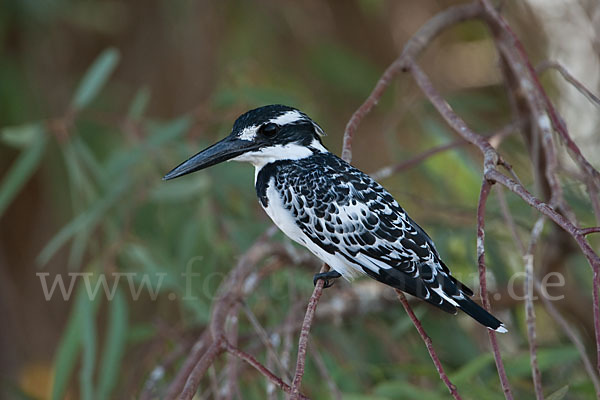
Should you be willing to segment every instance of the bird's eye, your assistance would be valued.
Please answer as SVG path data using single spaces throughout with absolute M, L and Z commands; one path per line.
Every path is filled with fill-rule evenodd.
M 261 125 L 258 131 L 261 134 L 267 137 L 273 137 L 279 131 L 280 127 L 280 126 L 274 123 L 268 123 Z

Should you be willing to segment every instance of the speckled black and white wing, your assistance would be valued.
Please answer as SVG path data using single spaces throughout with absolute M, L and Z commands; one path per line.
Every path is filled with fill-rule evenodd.
M 312 156 L 291 162 L 279 161 L 266 166 L 258 173 L 256 185 L 261 204 L 277 225 L 292 239 L 303 245 L 337 271 L 347 278 L 363 273 L 384 283 L 420 298 L 448 312 L 455 313 L 458 307 L 491 329 L 502 331 L 504 328 L 499 321 L 480 307 L 469 298 L 474 292 L 455 279 L 442 261 L 432 241 L 422 228 L 413 221 L 387 191 L 370 177 L 329 152 L 317 152 Z

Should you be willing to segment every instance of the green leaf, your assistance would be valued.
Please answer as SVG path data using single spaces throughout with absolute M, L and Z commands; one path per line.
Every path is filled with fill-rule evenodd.
M 150 99 L 150 91 L 148 87 L 144 86 L 138 90 L 130 106 L 128 113 L 128 117 L 132 119 L 138 119 L 142 117 L 146 109 Z
M 374 390 L 374 394 L 391 398 L 398 399 L 396 398 L 408 399 L 431 400 L 442 400 L 447 398 L 447 393 L 442 395 L 433 390 L 425 390 L 416 386 L 415 386 L 408 382 L 400 380 L 390 381 L 379 384 Z
M 106 83 L 109 77 L 114 70 L 119 60 L 120 55 L 117 49 L 113 48 L 108 48 L 99 55 L 84 75 L 77 89 L 74 97 L 72 101 L 72 108 L 75 110 L 80 110 L 86 107 L 97 95 Z
M 579 354 L 573 346 L 566 346 L 564 347 L 540 349 L 538 351 L 538 366 L 540 371 L 543 372 L 558 364 L 564 367 L 568 363 L 578 358 Z M 506 360 L 506 369 L 508 377 L 511 378 L 531 376 L 530 356 L 529 353 L 523 353 Z
M 72 237 L 83 229 L 92 229 L 100 221 L 102 217 L 107 211 L 120 197 L 123 192 L 130 186 L 130 178 L 126 174 L 125 177 L 119 181 L 114 183 L 114 185 L 104 197 L 99 199 L 85 211 L 81 213 L 59 231 L 44 248 L 36 260 L 43 265 L 47 263 L 54 254 Z
M 109 302 L 107 332 L 101 361 L 99 371 L 99 376 L 97 390 L 95 399 L 108 399 L 116 384 L 121 368 L 121 362 L 124 354 L 127 335 L 128 313 L 128 305 L 123 294 L 121 289 L 117 288 L 114 299 Z
M 494 362 L 494 358 L 492 353 L 484 353 L 477 357 L 472 360 L 468 363 L 462 367 L 456 372 L 450 376 L 450 380 L 457 386 L 464 382 L 466 382 L 480 373 L 482 369 L 483 369 Z
M 174 182 L 167 184 L 161 182 L 153 188 L 150 194 L 150 200 L 158 202 L 173 202 L 180 203 L 188 199 L 197 199 L 199 194 L 204 191 L 209 187 L 210 181 L 209 177 L 206 175 L 200 175 L 195 179 L 191 179 L 179 182 L 175 180 Z
M 569 385 L 565 385 L 556 391 L 546 397 L 546 400 L 561 400 L 566 397 L 566 395 L 569 389 Z
M 51 400 L 59 400 L 64 399 L 67 387 L 71 376 L 75 367 L 80 350 L 81 350 L 83 326 L 87 314 L 92 314 L 92 318 L 94 318 L 97 307 L 91 307 L 91 313 L 90 312 L 90 301 L 85 290 L 84 285 L 79 285 L 72 311 L 62 335 L 56 351 L 53 366 L 54 374 L 51 396 Z M 100 299 L 100 296 L 95 297 Z
M 96 326 L 95 315 L 94 302 L 87 297 L 87 292 L 82 290 L 85 294 L 84 299 L 81 303 L 80 314 L 80 333 L 81 331 L 80 343 L 82 347 L 82 356 L 81 367 L 79 376 L 80 392 L 80 398 L 83 400 L 94 400 L 94 387 L 93 378 L 94 374 L 96 357 Z M 101 296 L 95 296 L 95 300 L 101 298 Z
M 42 123 L 38 122 L 28 123 L 23 125 L 6 127 L 3 128 L 0 135 L 0 140 L 4 143 L 14 148 L 25 149 L 29 147 L 41 138 L 44 133 L 44 128 Z
M 45 135 L 40 135 L 39 139 L 35 141 L 32 145 L 21 153 L 8 172 L 0 185 L 0 217 L 10 204 L 33 173 L 38 165 L 41 159 L 46 146 L 47 140 Z

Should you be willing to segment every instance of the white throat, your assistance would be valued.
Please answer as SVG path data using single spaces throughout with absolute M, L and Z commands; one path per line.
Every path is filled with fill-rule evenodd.
M 273 162 L 283 160 L 297 160 L 309 157 L 313 155 L 315 151 L 320 152 L 327 152 L 327 150 L 318 140 L 314 139 L 310 146 L 304 146 L 297 143 L 289 143 L 285 145 L 281 145 L 266 147 L 259 150 L 242 154 L 230 160 L 235 161 L 248 162 L 255 166 L 255 177 L 257 176 L 259 171 L 266 165 Z

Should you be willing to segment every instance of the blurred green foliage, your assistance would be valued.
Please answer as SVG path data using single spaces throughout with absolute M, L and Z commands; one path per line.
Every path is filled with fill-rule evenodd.
M 143 390 L 153 370 L 180 346 L 188 346 L 207 324 L 217 286 L 239 257 L 270 224 L 257 205 L 252 184 L 253 172 L 247 165 L 227 164 L 166 184 L 159 178 L 174 165 L 226 133 L 238 114 L 253 106 L 281 102 L 306 110 L 329 134 L 325 143 L 334 151 L 339 150 L 344 123 L 367 95 L 396 50 L 386 42 L 377 27 L 394 24 L 393 2 L 361 1 L 339 5 L 259 4 L 231 0 L 221 4 L 155 1 L 146 10 L 143 3 L 80 1 L 35 2 L 4 1 L 0 29 L 5 55 L 0 63 L 2 90 L 0 101 L 2 172 L 0 184 L 0 214 L 4 227 L 21 220 L 30 233 L 36 229 L 38 217 L 46 227 L 37 235 L 19 237 L 29 258 L 6 257 L 23 272 L 18 278 L 31 283 L 38 297 L 15 296 L 10 302 L 54 316 L 55 326 L 32 323 L 38 330 L 22 335 L 37 352 L 12 360 L 5 391 L 15 398 L 41 397 L 27 380 L 29 364 L 46 364 L 50 378 L 34 380 L 53 399 L 70 398 L 93 399 L 137 397 Z M 317 322 L 311 340 L 346 399 L 448 399 L 423 343 L 398 303 L 388 302 L 383 308 L 342 318 L 338 323 Z M 438 155 L 382 182 L 434 239 L 455 276 L 476 287 L 475 208 L 481 180 L 481 159 L 473 149 L 465 147 Z M 356 137 L 354 164 L 370 172 L 456 138 L 405 77 L 401 79 L 362 125 Z M 414 308 L 434 342 L 445 368 L 465 399 L 503 399 L 484 331 L 461 315 L 455 318 L 419 303 Z M 514 272 L 522 270 L 521 259 L 502 220 L 495 196 L 488 204 L 486 249 L 494 291 L 506 296 L 493 307 L 510 328 L 510 333 L 500 337 L 506 368 L 517 398 L 532 398 L 531 370 L 521 302 L 507 300 L 505 291 Z M 590 398 L 594 393 L 577 353 L 540 308 L 538 356 L 548 400 Z M 312 293 L 312 271 L 291 266 L 270 276 L 246 302 L 268 331 L 281 324 L 294 303 Z M 451 87 L 446 95 L 454 107 L 477 130 L 491 132 L 509 120 L 509 107 L 499 84 Z M 31 44 L 43 38 L 45 28 L 62 37 L 48 39 L 54 47 L 63 41 L 86 54 L 67 49 L 57 55 L 73 61 L 67 77 L 42 64 L 61 84 L 43 79 L 31 60 L 49 60 L 43 45 Z M 90 274 L 77 280 L 70 301 L 42 300 L 37 271 L 51 271 L 49 279 L 72 272 Z M 509 138 L 501 147 L 526 184 L 531 185 L 528 156 L 519 138 Z M 486 40 L 487 34 L 478 24 L 467 24 L 444 34 L 441 45 Z M 312 398 L 330 398 L 329 388 L 310 357 L 303 386 Z M 245 399 L 264 399 L 266 382 L 259 374 L 245 370 L 239 380 Z M 589 270 L 581 256 L 568 257 L 570 288 L 589 284 Z M 506 197 L 523 236 L 537 216 L 513 196 Z M 594 222 L 581 188 L 567 185 L 567 193 L 582 221 Z M 165 389 L 188 353 L 183 351 L 156 382 L 158 394 Z M 249 321 L 240 318 L 240 335 L 249 341 L 255 334 Z M 324 302 L 347 287 L 342 283 L 324 293 Z M 356 18 L 364 24 L 365 38 L 354 32 Z M 77 32 L 96 38 L 97 42 L 73 40 Z M 136 33 L 152 43 L 130 45 Z M 35 198 L 30 209 L 19 205 L 25 196 Z M 52 344 L 37 339 L 47 328 Z M 90 300 L 86 284 L 100 293 Z M 201 273 L 190 282 L 184 275 L 190 271 Z M 587 287 L 579 299 L 590 304 Z M 116 282 L 115 273 L 131 273 Z M 103 284 L 113 291 L 108 301 Z M 24 43 L 14 44 L 10 35 L 16 36 Z M 262 362 L 266 353 L 254 348 Z M 193 55 L 195 44 L 203 58 Z M 202 69 L 191 72 L 186 63 Z M 155 297 L 149 289 L 161 286 Z

